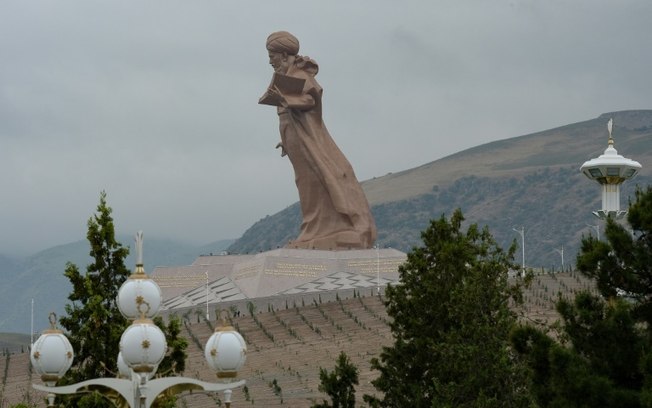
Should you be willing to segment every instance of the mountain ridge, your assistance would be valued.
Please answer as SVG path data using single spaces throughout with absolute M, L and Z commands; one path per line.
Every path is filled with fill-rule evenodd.
M 530 267 L 561 268 L 561 259 L 556 252 L 566 248 L 565 266 L 574 261 L 582 235 L 589 232 L 587 225 L 600 225 L 590 212 L 600 207 L 600 187 L 579 172 L 582 163 L 603 153 L 608 144 L 607 119 L 613 117 L 615 146 L 623 156 L 642 162 L 643 168 L 635 179 L 624 184 L 621 189 L 621 206 L 625 207 L 636 186 L 650 184 L 652 180 L 652 110 L 606 112 L 595 118 L 521 136 L 486 143 L 416 167 L 363 182 L 378 229 L 378 245 L 408 251 L 420 242 L 420 231 L 426 228 L 430 219 L 451 213 L 456 208 L 461 208 L 469 221 L 488 226 L 502 247 L 508 247 L 516 240 L 520 248 L 522 239 L 515 230 L 521 227 L 525 229 L 526 262 Z M 298 234 L 301 218 L 298 202 L 282 211 L 258 221 L 228 248 L 230 252 L 239 253 L 262 251 L 284 245 Z M 519 264 L 523 257 L 517 252 L 516 260 Z
M 636 150 L 629 139 L 633 131 L 638 132 L 651 130 L 652 110 L 628 110 L 604 113 L 595 118 L 525 135 L 495 141 L 472 147 L 434 161 L 413 168 L 368 180 L 362 183 L 364 190 L 371 205 L 408 198 L 428 191 L 434 183 L 440 185 L 448 185 L 460 173 L 492 176 L 510 174 L 515 168 L 521 170 L 525 167 L 550 167 L 566 165 L 577 165 L 578 169 L 583 162 L 602 153 L 606 147 L 607 139 L 606 121 L 610 118 L 614 118 L 614 136 L 617 149 L 633 154 Z M 539 148 L 549 151 L 545 161 L 537 160 L 533 153 L 532 140 L 536 140 Z M 514 159 L 505 162 L 505 155 L 499 151 L 504 150 L 510 145 Z M 491 161 L 472 160 L 479 156 L 486 157 L 489 152 L 496 152 L 496 157 Z M 465 159 L 462 167 L 458 162 L 461 158 Z M 531 164 L 526 159 L 535 159 Z M 433 174 L 433 169 L 437 170 L 438 174 Z M 524 157 L 527 152 L 529 156 Z

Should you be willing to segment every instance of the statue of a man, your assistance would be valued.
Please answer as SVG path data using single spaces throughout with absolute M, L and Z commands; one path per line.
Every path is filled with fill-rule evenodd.
M 296 37 L 284 30 L 270 34 L 266 43 L 270 62 L 275 72 L 272 83 L 259 102 L 277 107 L 280 124 L 281 141 L 277 147 L 281 147 L 282 155 L 288 156 L 294 169 L 296 185 L 298 189 L 303 220 L 299 237 L 287 245 L 291 248 L 327 249 L 356 249 L 371 248 L 376 238 L 376 228 L 367 200 L 350 164 L 331 137 L 322 119 L 322 89 L 315 79 L 318 69 L 317 63 L 310 58 L 298 55 L 299 43 Z

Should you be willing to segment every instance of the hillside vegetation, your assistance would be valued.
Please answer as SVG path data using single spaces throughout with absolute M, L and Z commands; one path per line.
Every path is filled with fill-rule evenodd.
M 590 212 L 601 207 L 600 187 L 579 173 L 579 168 L 584 162 L 602 154 L 607 145 L 606 121 L 613 117 L 615 146 L 619 153 L 640 162 L 644 167 L 638 177 L 621 187 L 621 207 L 626 208 L 628 199 L 637 184 L 644 186 L 652 183 L 652 110 L 606 113 L 595 119 L 528 135 L 485 144 L 412 169 L 363 182 L 378 229 L 378 244 L 382 247 L 391 247 L 406 251 L 419 242 L 420 233 L 428 224 L 429 220 L 460 207 L 468 221 L 489 226 L 493 235 L 505 247 L 516 239 L 520 249 L 521 238 L 515 229 L 525 228 L 525 262 L 530 267 L 561 268 L 561 251 L 563 247 L 565 267 L 574 262 L 581 235 L 596 231 L 588 225 L 602 224 Z M 297 203 L 280 212 L 259 221 L 228 249 L 236 253 L 258 252 L 284 245 L 298 234 L 301 219 L 299 207 Z M 522 254 L 519 249 L 517 259 L 520 263 Z

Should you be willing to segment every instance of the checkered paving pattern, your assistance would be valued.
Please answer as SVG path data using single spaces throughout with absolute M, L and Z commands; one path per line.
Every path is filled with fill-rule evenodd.
M 295 287 L 280 293 L 281 294 L 292 294 L 334 290 L 353 289 L 373 287 L 378 285 L 385 286 L 390 283 L 394 283 L 398 281 L 398 274 L 396 280 L 392 280 L 381 277 L 378 280 L 378 277 L 362 274 L 357 274 L 346 272 L 338 272 Z

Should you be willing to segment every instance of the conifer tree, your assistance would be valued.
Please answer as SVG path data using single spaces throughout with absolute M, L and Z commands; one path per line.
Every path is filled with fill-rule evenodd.
M 358 369 L 351 362 L 345 352 L 341 352 L 338 357 L 335 369 L 331 372 L 321 367 L 319 374 L 320 380 L 319 391 L 326 393 L 331 398 L 331 402 L 324 401 L 320 404 L 315 404 L 312 408 L 355 408 L 355 385 L 358 385 Z
M 590 235 L 582 240 L 581 250 L 577 260 L 577 269 L 585 275 L 596 280 L 597 286 L 602 296 L 606 299 L 614 298 L 620 294 L 625 294 L 629 298 L 638 318 L 646 322 L 652 335 L 652 187 L 648 186 L 646 190 L 637 189 L 635 193 L 635 200 L 629 207 L 627 218 L 631 231 L 611 218 L 607 219 L 605 230 L 606 241 L 599 240 Z
M 82 274 L 76 265 L 68 262 L 64 275 L 70 280 L 73 289 L 68 298 L 71 302 L 65 305 L 66 316 L 60 317 L 60 323 L 67 331 L 67 335 L 75 352 L 74 364 L 66 377 L 69 382 L 77 382 L 97 377 L 110 376 L 117 372 L 117 360 L 120 337 L 129 324 L 126 318 L 122 316 L 117 305 L 117 296 L 119 289 L 131 274 L 123 262 L 129 253 L 129 249 L 116 241 L 112 210 L 106 203 L 106 193 L 102 191 L 96 213 L 88 221 L 87 239 L 90 245 L 89 254 L 93 261 L 86 268 L 86 272 Z
M 540 407 L 579 407 L 584 406 L 619 407 L 652 407 L 652 187 L 645 190 L 637 189 L 634 202 L 630 204 L 627 220 L 633 230 L 628 229 L 611 218 L 606 219 L 605 240 L 599 240 L 592 236 L 584 237 L 577 260 L 577 267 L 581 273 L 595 280 L 599 294 L 583 291 L 572 300 L 558 299 L 557 310 L 561 316 L 560 333 L 553 338 L 533 327 L 523 327 L 513 333 L 514 348 L 527 358 L 533 373 L 533 390 Z
M 434 220 L 422 234 L 423 246 L 415 248 L 408 254 L 407 261 L 399 267 L 400 283 L 386 289 L 387 314 L 393 319 L 390 325 L 395 344 L 384 348 L 378 359 L 372 359 L 372 367 L 381 373 L 372 383 L 383 397 L 365 396 L 365 401 L 376 407 L 525 407 L 531 404 L 524 368 L 510 351 L 509 334 L 516 322 L 516 317 L 509 307 L 509 302 L 520 299 L 520 287 L 508 284 L 508 270 L 519 270 L 513 263 L 514 244 L 507 252 L 497 245 L 487 228 L 480 229 L 474 224 L 469 226 L 466 232 L 462 231 L 463 214 L 458 208 L 449 221 L 443 216 L 438 220 Z
M 59 385 L 75 383 L 93 378 L 106 377 L 114 377 L 118 371 L 117 360 L 121 335 L 130 323 L 121 314 L 117 305 L 117 294 L 122 284 L 126 281 L 130 274 L 124 262 L 130 251 L 116 240 L 111 208 L 107 205 L 105 192 L 101 192 L 96 212 L 88 221 L 87 239 L 90 245 L 89 254 L 93 261 L 86 268 L 86 272 L 82 274 L 76 265 L 68 262 L 64 275 L 71 281 L 72 291 L 68 296 L 69 302 L 65 307 L 66 315 L 61 317 L 59 321 L 72 345 L 75 353 L 73 365 Z M 182 372 L 184 368 L 187 342 L 180 334 L 180 321 L 172 317 L 167 327 L 159 317 L 156 322 L 165 334 L 168 345 L 168 354 L 160 366 L 166 375 Z M 64 398 L 63 404 L 68 407 L 113 407 L 112 403 L 97 393 Z

